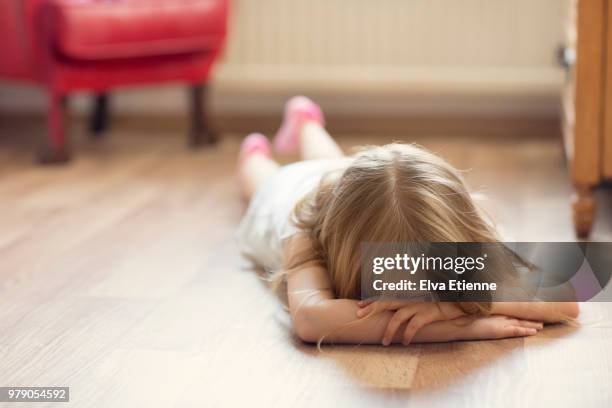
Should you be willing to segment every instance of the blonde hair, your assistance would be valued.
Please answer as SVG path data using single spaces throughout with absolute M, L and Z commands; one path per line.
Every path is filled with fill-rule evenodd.
M 293 221 L 309 238 L 312 247 L 291 255 L 285 262 L 286 269 L 292 269 L 314 261 L 328 269 L 335 297 L 357 299 L 360 295 L 360 245 L 364 242 L 499 242 L 494 229 L 475 204 L 460 173 L 442 158 L 416 145 L 394 143 L 382 146 L 367 147 L 355 154 L 352 163 L 340 174 L 331 174 L 323 179 L 318 187 L 301 200 L 294 209 Z M 487 304 L 479 304 L 478 310 L 487 310 Z

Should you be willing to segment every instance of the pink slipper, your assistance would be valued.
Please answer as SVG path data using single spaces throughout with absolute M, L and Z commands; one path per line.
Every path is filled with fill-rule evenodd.
M 259 133 L 251 133 L 244 139 L 241 145 L 239 156 L 239 162 L 241 163 L 250 156 L 254 154 L 262 154 L 270 158 L 272 154 L 271 149 L 270 142 L 267 137 Z
M 302 126 L 306 121 L 313 121 L 318 123 L 324 127 L 324 119 L 323 114 L 319 106 L 307 97 L 303 96 L 294 96 L 286 103 L 285 108 L 283 122 L 274 139 L 274 146 L 276 150 L 282 153 L 293 153 L 298 149 L 299 143 L 299 139 Z

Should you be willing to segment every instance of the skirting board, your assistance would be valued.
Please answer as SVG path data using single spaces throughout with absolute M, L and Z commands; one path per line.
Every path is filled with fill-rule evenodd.
M 273 117 L 280 115 L 285 101 L 292 95 L 305 94 L 319 102 L 327 115 L 345 117 L 399 118 L 442 117 L 456 120 L 464 118 L 487 118 L 554 119 L 558 117 L 560 102 L 559 92 L 563 72 L 553 68 L 527 69 L 488 68 L 476 69 L 438 69 L 413 68 L 409 70 L 385 70 L 333 68 L 329 67 L 300 72 L 272 67 L 268 69 L 245 67 L 241 70 L 220 66 L 211 85 L 211 110 L 214 116 L 229 117 Z M 177 84 L 139 88 L 128 88 L 114 91 L 111 110 L 124 116 L 183 116 L 187 108 L 187 99 L 184 86 Z M 9 114 L 29 113 L 40 114 L 45 111 L 44 91 L 37 87 L 0 83 L 0 111 Z M 87 95 L 75 95 L 70 102 L 71 109 L 77 113 L 86 113 L 91 105 Z
M 213 94 L 213 107 L 222 112 L 245 112 L 269 114 L 277 111 L 287 98 L 296 94 L 306 94 L 319 102 L 325 110 L 335 114 L 436 116 L 537 117 L 549 117 L 558 115 L 560 92 L 563 76 L 562 70 L 555 67 L 523 68 L 517 67 L 415 67 L 406 68 L 364 67 L 293 67 L 272 66 L 236 67 L 221 65 L 216 73 Z

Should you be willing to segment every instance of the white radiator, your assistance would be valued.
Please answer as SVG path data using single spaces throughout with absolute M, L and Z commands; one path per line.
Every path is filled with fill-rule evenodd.
M 295 88 L 318 92 L 329 91 L 439 93 L 549 94 L 557 91 L 562 74 L 555 64 L 553 51 L 563 40 L 564 0 L 234 0 L 232 28 L 224 62 L 218 69 L 217 76 L 220 89 L 252 89 L 256 91 L 288 91 Z

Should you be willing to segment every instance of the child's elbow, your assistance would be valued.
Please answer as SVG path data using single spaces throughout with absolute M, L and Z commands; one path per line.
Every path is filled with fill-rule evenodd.
M 317 343 L 320 338 L 317 332 L 310 326 L 306 324 L 295 324 L 295 333 L 299 339 L 306 343 Z
M 564 313 L 568 318 L 573 319 L 577 319 L 579 315 L 580 311 L 579 304 L 576 302 L 565 302 L 564 305 Z
M 299 339 L 307 343 L 317 343 L 321 337 L 317 326 L 313 308 L 305 306 L 292 313 L 294 329 L 295 333 Z

